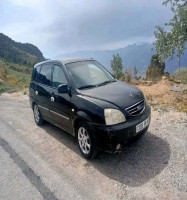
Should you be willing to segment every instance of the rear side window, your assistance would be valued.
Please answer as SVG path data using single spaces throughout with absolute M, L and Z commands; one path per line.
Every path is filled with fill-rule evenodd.
M 32 81 L 36 81 L 37 82 L 38 81 L 38 77 L 41 66 L 41 65 L 34 67 L 32 75 Z
M 53 87 L 57 87 L 62 84 L 67 84 L 67 80 L 63 71 L 61 67 L 57 65 L 54 65 L 53 74 L 52 85 Z
M 46 64 L 48 65 L 42 65 L 42 67 L 39 75 L 38 82 L 46 85 L 51 86 L 51 79 L 52 65 L 50 64 Z

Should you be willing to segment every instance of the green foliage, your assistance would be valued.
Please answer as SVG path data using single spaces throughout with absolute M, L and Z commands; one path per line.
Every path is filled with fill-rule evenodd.
M 138 71 L 136 67 L 136 65 L 133 70 L 134 74 L 134 79 L 137 80 L 138 80 L 137 73 L 138 75 Z
M 168 26 L 170 31 L 165 31 L 163 27 L 157 26 L 156 29 L 157 29 L 154 34 L 156 38 L 155 47 L 160 60 L 162 61 L 169 57 L 170 58 L 172 58 L 176 51 L 179 62 L 179 68 L 180 66 L 180 59 L 183 52 L 185 48 L 185 43 L 187 40 L 187 1 L 185 0 L 167 0 L 165 1 L 164 1 L 163 5 L 167 5 L 170 4 L 171 8 L 172 13 L 173 11 L 173 18 L 168 22 L 170 23 L 165 23 L 166 28 Z
M 12 88 L 10 84 L 4 82 L 0 82 L 0 94 L 7 91 L 11 90 Z
M 25 73 L 31 73 L 32 69 L 30 68 L 23 67 L 19 67 L 14 65 L 10 65 L 9 68 L 10 69 L 18 72 Z
M 132 78 L 132 73 L 131 69 L 126 69 L 123 77 L 123 80 L 127 82 L 130 82 Z
M 0 93 L 12 90 L 15 90 L 24 89 L 28 87 L 30 82 L 31 77 L 31 73 L 32 69 L 27 66 L 23 65 L 15 64 L 16 63 L 1 62 L 0 65 Z
M 7 68 L 3 67 L 4 68 L 1 68 L 0 72 L 2 77 L 5 77 L 6 78 L 8 74 L 8 72 Z
M 26 43 L 26 44 L 21 43 L 13 41 L 12 39 L 5 35 L 1 33 L 0 34 L 0 58 L 15 63 L 17 63 L 25 65 L 33 65 L 38 62 L 44 60 L 45 60 L 42 53 L 40 51 L 37 47 L 31 44 Z
M 120 58 L 119 54 L 115 55 L 117 56 L 113 55 L 113 60 L 111 62 L 111 67 L 113 71 L 113 73 L 116 79 L 117 78 L 118 79 L 122 77 L 123 73 L 122 72 L 123 66 L 121 56 Z
M 157 54 L 152 56 L 150 66 L 148 66 L 146 73 L 146 79 L 149 80 L 160 80 L 161 78 L 164 74 L 165 67 L 165 63 L 161 61 L 160 60 L 158 55 Z
M 164 76 L 168 78 L 170 77 L 170 76 L 169 72 L 164 72 Z

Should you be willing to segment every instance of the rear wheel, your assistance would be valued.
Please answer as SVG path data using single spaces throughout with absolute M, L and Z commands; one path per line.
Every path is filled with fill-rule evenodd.
M 92 132 L 90 127 L 89 127 L 87 123 L 83 122 L 79 123 L 76 130 L 77 130 L 77 138 L 78 144 L 80 151 L 84 158 L 88 159 L 92 159 L 96 157 L 98 155 L 98 151 L 96 147 L 94 136 Z
M 37 104 L 34 104 L 33 110 L 35 122 L 37 125 L 42 125 L 43 123 L 43 119 L 40 112 Z

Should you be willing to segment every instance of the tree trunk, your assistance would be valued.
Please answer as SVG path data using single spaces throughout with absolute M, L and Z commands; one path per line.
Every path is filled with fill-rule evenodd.
M 178 58 L 179 64 L 179 70 L 180 68 L 180 61 L 181 57 Z

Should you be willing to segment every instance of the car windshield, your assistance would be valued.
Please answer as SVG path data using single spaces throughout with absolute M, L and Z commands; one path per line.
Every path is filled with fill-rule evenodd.
M 95 87 L 110 83 L 110 82 L 114 82 L 115 80 L 110 73 L 105 70 L 98 62 L 94 61 L 80 61 L 82 62 L 77 62 L 66 64 L 66 67 L 68 71 L 72 77 L 75 85 L 78 89 L 82 89 Z

